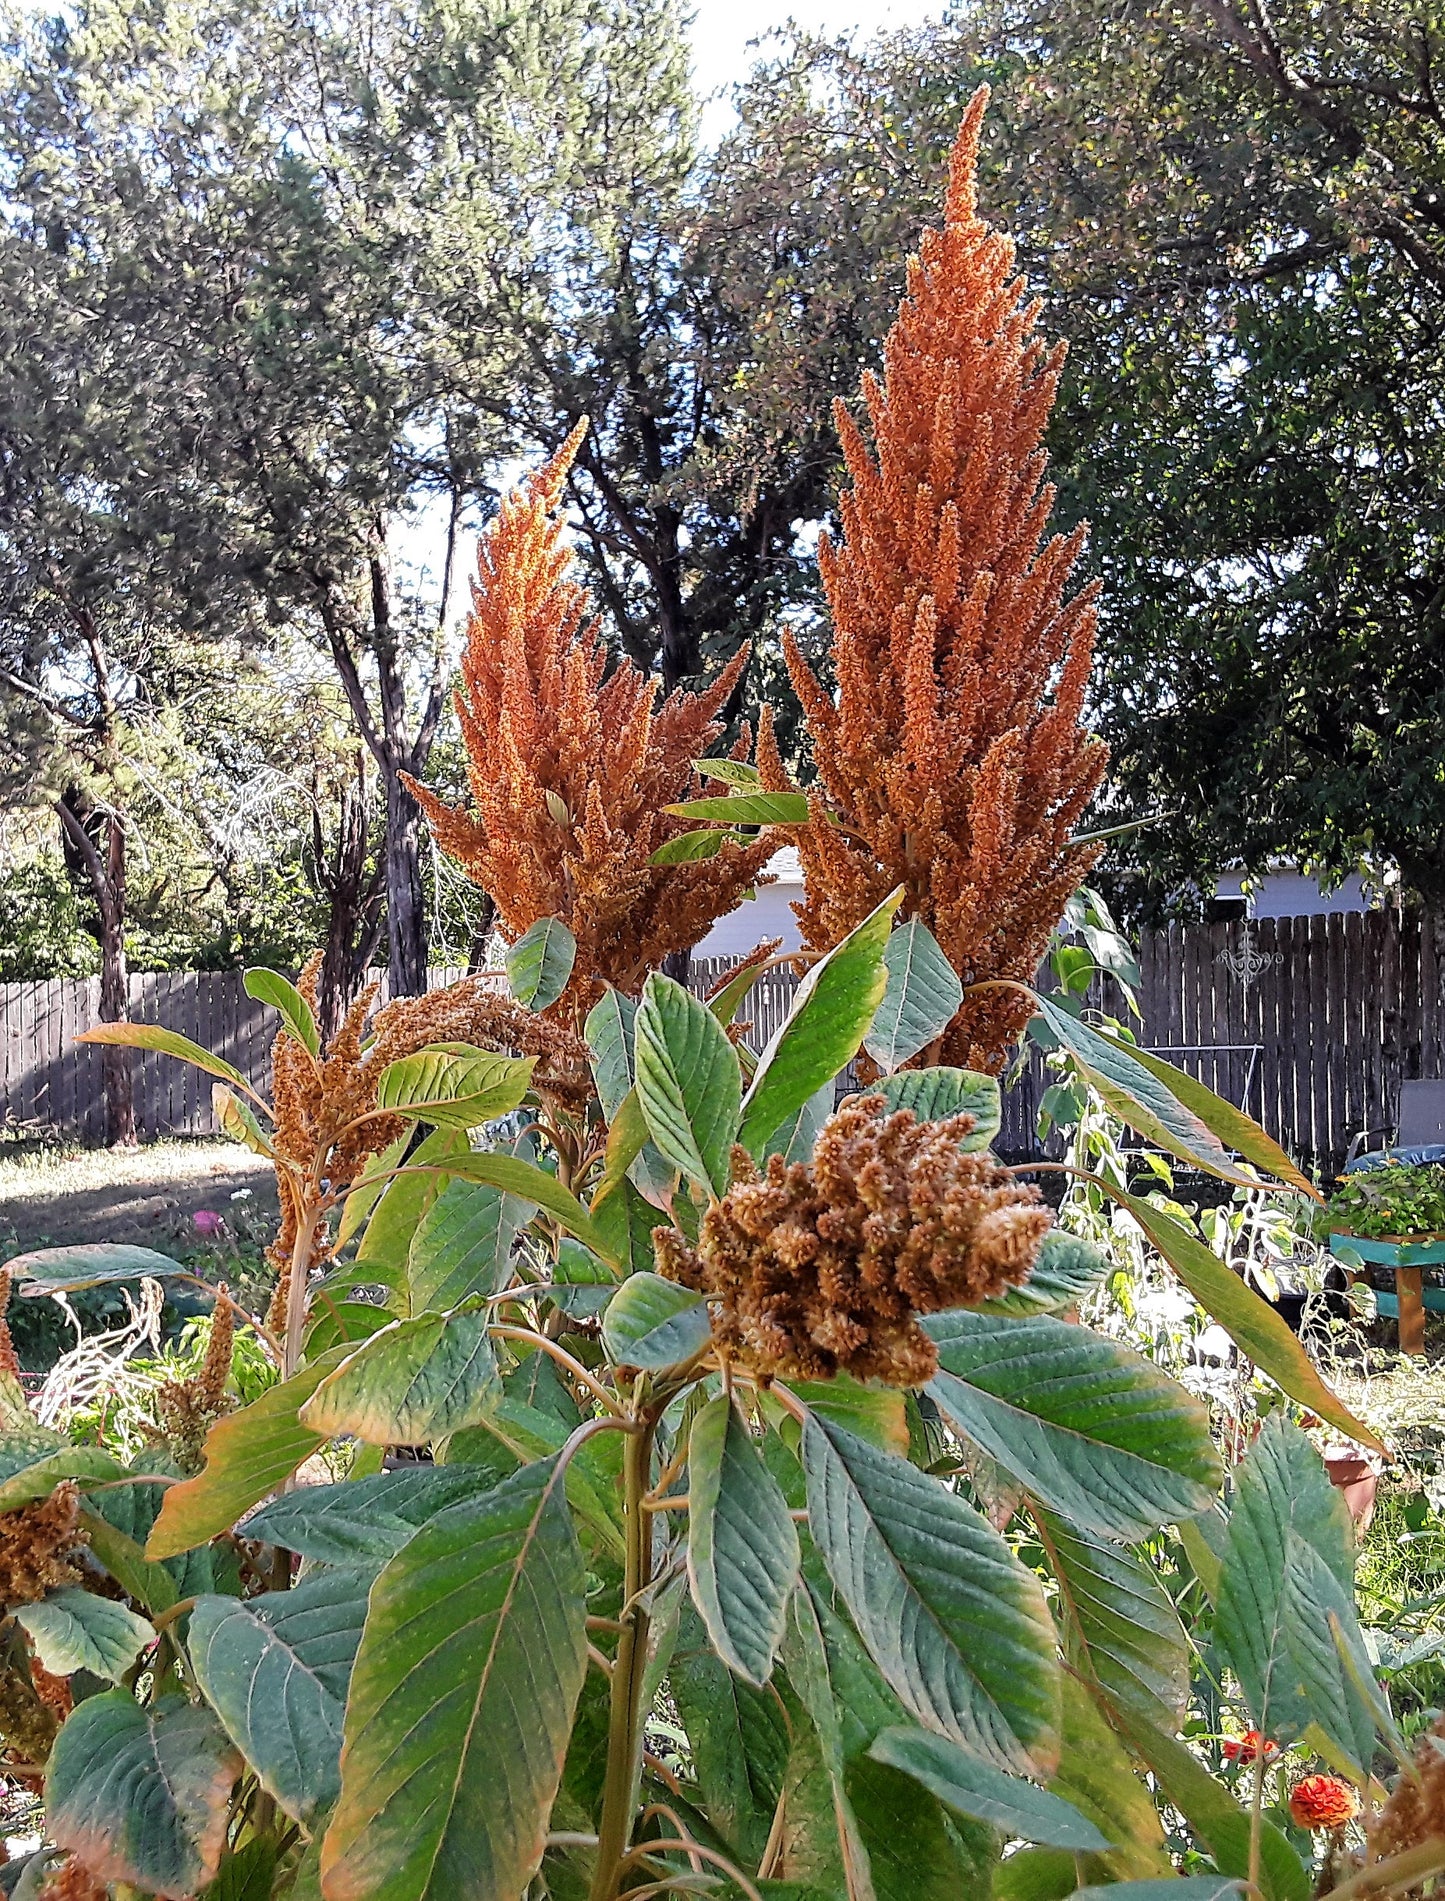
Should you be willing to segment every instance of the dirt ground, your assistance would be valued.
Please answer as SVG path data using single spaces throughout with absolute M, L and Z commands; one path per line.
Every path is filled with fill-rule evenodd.
M 236 1236 L 268 1239 L 277 1212 L 272 1172 L 252 1153 L 239 1145 L 213 1140 L 175 1140 L 124 1151 L 48 1148 L 11 1154 L 0 1145 L 0 1263 L 34 1248 L 122 1240 L 166 1250 L 169 1243 L 196 1241 L 193 1215 L 204 1209 L 219 1214 Z

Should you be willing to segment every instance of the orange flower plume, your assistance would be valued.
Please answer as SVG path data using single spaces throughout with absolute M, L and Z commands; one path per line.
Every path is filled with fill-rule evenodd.
M 657 706 L 657 686 L 626 659 L 613 665 L 582 587 L 568 578 L 569 553 L 555 509 L 586 424 L 583 420 L 556 456 L 507 499 L 481 540 L 457 704 L 475 813 L 457 810 L 409 780 L 441 848 L 494 900 L 503 928 L 515 938 L 546 915 L 564 920 L 577 939 L 577 965 L 563 1006 L 580 1018 L 603 980 L 631 994 L 668 953 L 689 948 L 755 884 L 775 845 L 726 846 L 712 859 L 656 867 L 648 862 L 654 850 L 689 827 L 661 810 L 701 789 L 691 767 L 723 729 L 717 716 L 747 663 L 744 649 L 704 693 L 675 692 Z
M 1321 1773 L 1305 1777 L 1291 1788 L 1288 1803 L 1290 1816 L 1298 1826 L 1312 1830 L 1343 1828 L 1360 1813 L 1360 1799 L 1352 1787 L 1334 1775 Z
M 832 619 L 837 698 L 820 686 L 791 637 L 785 643 L 790 674 L 803 705 L 821 785 L 811 824 L 797 834 L 807 893 L 798 913 L 809 946 L 830 948 L 900 882 L 907 892 L 903 914 L 924 920 L 968 986 L 989 979 L 1030 980 L 1067 900 L 1098 855 L 1069 841 L 1103 774 L 1106 750 L 1080 727 L 1096 623 L 1092 590 L 1064 598 L 1084 531 L 1041 541 L 1053 499 L 1041 446 L 1064 356 L 1035 335 L 1039 303 L 1026 301 L 1011 242 L 977 215 L 974 172 L 987 89 L 971 100 L 953 151 L 943 228 L 926 232 L 908 270 L 907 293 L 885 347 L 885 375 L 862 380 L 875 449 L 840 403 L 837 420 L 852 486 L 840 496 L 841 543 L 821 543 L 820 566 Z M 1007 989 L 969 995 L 932 1060 L 999 1070 L 1031 1007 Z M 770 790 L 787 783 L 765 732 L 758 757 Z

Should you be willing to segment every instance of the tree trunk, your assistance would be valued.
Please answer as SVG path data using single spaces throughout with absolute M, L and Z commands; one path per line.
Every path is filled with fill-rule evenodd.
M 123 1021 L 128 1014 L 128 973 L 124 939 L 126 908 L 126 847 L 123 827 L 114 812 L 97 813 L 85 795 L 72 785 L 55 805 L 63 828 L 66 862 L 73 871 L 84 872 L 99 915 L 96 936 L 101 958 L 100 1015 L 102 1022 Z M 128 1148 L 137 1146 L 133 1085 L 133 1058 L 130 1049 L 102 1045 L 101 1062 L 108 1146 Z
M 428 955 L 424 892 L 421 873 L 420 839 L 422 819 L 420 809 L 400 780 L 399 769 L 393 765 L 386 775 L 386 890 L 390 988 L 393 997 L 424 995 L 427 983 Z
M 324 1046 L 330 1044 L 348 1008 L 360 991 L 381 935 L 384 859 L 369 867 L 371 793 L 363 754 L 357 753 L 355 776 L 343 788 L 334 845 L 329 852 L 322 834 L 319 803 L 313 804 L 313 849 L 316 883 L 330 900 L 322 963 L 317 986 L 317 1020 Z

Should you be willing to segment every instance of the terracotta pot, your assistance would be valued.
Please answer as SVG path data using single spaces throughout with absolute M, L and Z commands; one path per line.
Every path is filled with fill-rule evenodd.
M 1323 1457 L 1331 1483 L 1342 1491 L 1348 1511 L 1359 1535 L 1363 1536 L 1372 1520 L 1378 1486 L 1384 1463 L 1378 1456 L 1354 1446 L 1339 1446 L 1325 1449 Z

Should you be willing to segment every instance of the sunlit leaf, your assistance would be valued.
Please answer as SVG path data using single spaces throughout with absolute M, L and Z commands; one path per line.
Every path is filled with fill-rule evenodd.
M 740 791 L 725 797 L 704 797 L 664 807 L 664 811 L 669 815 L 736 826 L 796 825 L 809 823 L 810 813 L 807 795 L 800 792 L 773 793 L 758 791 Z
M 447 1315 L 429 1313 L 393 1322 L 373 1335 L 328 1375 L 298 1410 L 301 1426 L 326 1438 L 346 1434 L 377 1445 L 422 1445 L 477 1423 L 501 1397 L 487 1309 L 475 1306 Z
M 22 1296 L 35 1297 L 61 1292 L 71 1292 L 100 1285 L 125 1283 L 145 1278 L 163 1279 L 173 1276 L 193 1277 L 192 1270 L 170 1257 L 152 1249 L 127 1243 L 88 1243 L 70 1246 L 47 1248 L 13 1257 L 6 1265 Z
M 124 1022 L 104 1022 L 76 1035 L 76 1042 L 135 1048 L 171 1056 L 186 1062 L 248 1094 L 251 1090 L 247 1080 L 236 1067 L 182 1035 L 159 1026 Z
M 419 1120 L 460 1129 L 476 1128 L 519 1107 L 529 1086 L 536 1058 L 512 1058 L 459 1045 L 437 1045 L 386 1065 L 377 1081 L 376 1106 Z
M 315 1057 L 320 1056 L 320 1039 L 312 1007 L 296 987 L 280 973 L 268 968 L 253 968 L 245 972 L 243 982 L 248 996 L 273 1008 L 280 1014 L 290 1035 Z

